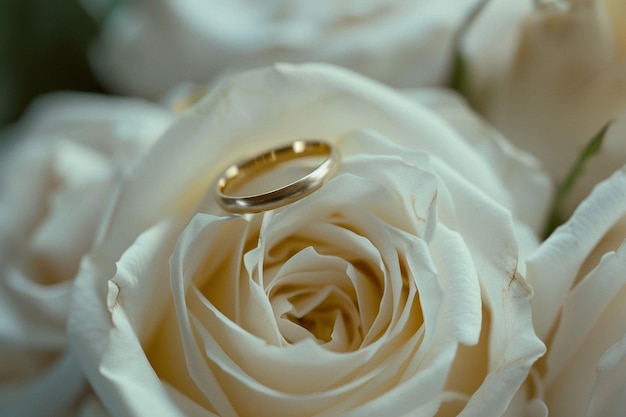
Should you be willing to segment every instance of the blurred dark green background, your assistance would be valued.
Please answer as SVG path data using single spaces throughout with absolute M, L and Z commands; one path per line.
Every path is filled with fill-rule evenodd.
M 99 25 L 117 1 L 111 0 L 0 0 L 0 128 L 18 119 L 31 100 L 40 94 L 57 90 L 68 90 L 104 92 L 103 88 L 95 78 L 89 66 L 87 55 L 90 42 L 98 35 Z

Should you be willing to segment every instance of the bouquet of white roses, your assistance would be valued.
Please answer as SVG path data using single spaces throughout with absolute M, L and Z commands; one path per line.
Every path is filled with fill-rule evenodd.
M 626 414 L 626 148 L 625 36 L 619 23 L 626 13 L 620 1 L 462 2 L 381 1 L 268 3 L 158 0 L 123 3 L 112 16 L 94 50 L 94 66 L 122 97 L 60 92 L 37 100 L 20 122 L 5 132 L 9 149 L 2 155 L 0 201 L 0 415 L 13 416 L 568 416 L 620 416 Z

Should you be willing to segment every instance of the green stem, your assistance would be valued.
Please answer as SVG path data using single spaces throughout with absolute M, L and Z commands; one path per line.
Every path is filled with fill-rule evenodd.
M 547 226 L 544 237 L 549 236 L 564 220 L 561 215 L 562 207 L 566 198 L 569 194 L 578 179 L 583 172 L 585 166 L 589 159 L 600 151 L 602 143 L 608 129 L 614 121 L 609 121 L 606 125 L 602 127 L 598 133 L 591 139 L 570 170 L 564 182 L 558 186 L 555 198 L 552 205 Z

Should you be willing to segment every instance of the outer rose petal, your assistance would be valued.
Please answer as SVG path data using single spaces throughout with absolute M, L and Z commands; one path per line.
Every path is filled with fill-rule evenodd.
M 457 210 L 458 228 L 475 260 L 486 304 L 492 311 L 492 321 L 489 333 L 489 373 L 480 387 L 472 396 L 462 415 L 483 415 L 488 412 L 498 415 L 505 411 L 513 395 L 527 374 L 527 370 L 537 358 L 541 356 L 545 350 L 544 346 L 536 337 L 530 319 L 530 305 L 528 304 L 532 291 L 517 269 L 518 256 L 516 240 L 510 213 L 497 206 L 488 206 L 480 193 L 470 193 L 472 187 L 454 175 L 444 179 L 457 203 L 468 210 Z M 484 229 L 498 228 L 498 232 L 488 240 L 484 239 Z M 503 275 L 507 277 L 506 281 L 502 280 Z M 517 388 L 511 391 L 512 385 Z
M 535 291 L 535 296 L 532 302 L 534 322 L 539 337 L 545 340 L 557 317 L 558 312 L 566 295 L 576 279 L 577 272 L 582 265 L 586 257 L 606 233 L 626 211 L 626 201 L 623 197 L 623 191 L 626 187 L 626 169 L 622 168 L 611 179 L 598 185 L 589 198 L 581 203 L 572 219 L 556 230 L 527 262 L 528 281 Z
M 599 360 L 598 367 L 599 374 L 592 391 L 591 398 L 588 409 L 588 415 L 595 416 L 618 416 L 622 413 L 626 406 L 626 402 L 623 395 L 623 390 L 626 385 L 626 334 L 622 339 L 608 349 Z
M 548 178 L 539 168 L 539 161 L 535 156 L 515 148 L 507 141 L 505 137 L 473 111 L 463 97 L 453 91 L 440 88 L 409 90 L 405 94 L 433 111 L 444 119 L 475 148 L 477 152 L 483 155 L 494 169 L 497 176 L 511 193 L 513 200 L 511 204 L 513 212 L 517 214 L 522 222 L 530 226 L 536 233 L 540 233 L 543 229 L 549 207 L 551 194 L 550 190 L 552 186 Z
M 159 262 L 168 261 L 159 254 L 167 244 L 167 234 L 171 225 L 165 222 L 146 231 L 119 261 L 119 274 L 113 281 L 98 281 L 98 275 L 92 260 L 88 258 L 83 262 L 81 279 L 76 280 L 71 311 L 82 311 L 81 317 L 74 317 L 70 323 L 75 338 L 84 348 L 79 354 L 85 370 L 95 389 L 108 411 L 113 415 L 181 416 L 185 415 L 176 403 L 176 398 L 188 403 L 190 400 L 181 396 L 173 396 L 168 393 L 167 388 L 159 379 L 148 362 L 134 326 L 142 325 L 135 319 L 134 324 L 117 297 L 127 295 L 121 288 L 127 288 L 130 293 L 141 294 L 146 288 L 163 293 L 168 290 L 167 275 L 156 273 L 144 275 L 152 281 L 134 282 L 127 279 L 126 268 L 147 268 L 152 271 L 159 266 Z M 146 319 L 153 321 L 160 319 L 160 314 Z M 124 401 L 110 401 L 111 398 L 122 398 Z M 155 306 L 159 307 L 158 298 L 150 302 L 156 302 Z M 84 367 L 86 359 L 92 366 Z M 141 313 L 150 313 L 145 308 Z M 94 378 L 92 373 L 97 373 L 98 377 Z M 164 235 L 165 240 L 157 239 Z M 89 320 L 81 319 L 88 316 Z
M 626 166 L 598 186 L 574 213 L 569 221 L 556 230 L 543 244 L 529 261 L 528 278 L 535 288 L 536 298 L 533 302 L 534 319 L 539 332 L 549 346 L 544 366 L 538 369 L 534 383 L 538 400 L 544 401 L 551 414 L 574 416 L 615 416 L 623 414 L 623 391 L 626 381 L 624 338 L 626 334 L 624 322 L 626 290 L 626 226 L 626 199 L 623 192 L 626 186 Z
M 557 330 L 547 358 L 547 372 L 544 383 L 546 391 L 545 400 L 551 412 L 558 415 L 616 416 L 623 414 L 623 391 L 626 381 L 626 369 L 623 364 L 625 352 L 623 339 L 626 335 L 626 327 L 623 318 L 626 313 L 624 300 L 626 296 L 626 278 L 624 274 L 626 267 L 626 260 L 623 246 L 619 252 L 607 253 L 595 270 L 586 277 L 568 296 L 564 303 L 561 322 Z M 581 327 L 571 325 L 578 319 Z

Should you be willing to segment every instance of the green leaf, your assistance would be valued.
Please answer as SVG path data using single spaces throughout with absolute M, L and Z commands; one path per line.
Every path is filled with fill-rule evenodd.
M 606 125 L 602 127 L 598 133 L 597 132 L 581 153 L 570 170 L 564 182 L 558 186 L 555 198 L 550 212 L 548 224 L 544 236 L 545 237 L 549 236 L 564 220 L 561 215 L 563 203 L 571 191 L 577 181 L 584 171 L 585 166 L 589 159 L 599 152 L 606 134 L 613 121 L 609 121 Z
M 489 2 L 489 0 L 481 0 L 473 7 L 462 23 L 457 31 L 453 40 L 453 58 L 451 75 L 450 76 L 449 87 L 455 90 L 461 94 L 466 95 L 469 83 L 469 69 L 462 51 L 462 42 L 470 28 Z
M 456 49 L 454 53 L 452 70 L 451 79 L 449 84 L 451 88 L 464 95 L 467 92 L 469 80 L 469 71 L 466 63 L 462 53 L 459 49 Z

